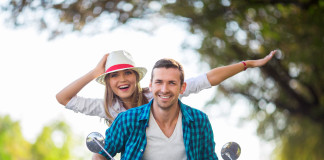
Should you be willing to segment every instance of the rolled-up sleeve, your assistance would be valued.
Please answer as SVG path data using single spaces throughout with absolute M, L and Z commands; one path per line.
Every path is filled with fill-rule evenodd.
M 197 93 L 205 89 L 211 88 L 212 87 L 209 81 L 208 81 L 206 73 L 204 74 L 202 74 L 196 77 L 191 78 L 184 81 L 188 84 L 187 85 L 185 92 L 179 96 L 179 98 L 186 97 L 193 93 Z
M 79 96 L 74 96 L 67 104 L 65 107 L 68 109 L 72 110 L 77 113 L 81 113 L 92 116 L 98 116 L 102 118 L 107 118 L 106 114 L 105 116 L 104 104 L 103 99 L 84 98 Z

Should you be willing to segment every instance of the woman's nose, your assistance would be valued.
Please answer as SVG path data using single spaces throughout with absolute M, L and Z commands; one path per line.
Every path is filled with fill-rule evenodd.
M 125 76 L 126 75 L 121 74 L 119 77 L 120 82 L 121 81 L 124 81 L 126 79 Z

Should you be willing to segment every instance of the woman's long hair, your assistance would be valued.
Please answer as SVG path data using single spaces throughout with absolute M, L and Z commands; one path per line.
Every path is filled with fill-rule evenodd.
M 109 74 L 107 74 L 105 78 L 105 90 L 104 101 L 105 113 L 108 118 L 104 121 L 108 124 L 109 127 L 111 125 L 115 118 L 115 117 L 112 116 L 109 111 L 109 108 L 110 106 L 113 110 L 112 106 L 118 101 L 121 102 L 121 101 L 120 97 L 113 92 L 109 83 Z M 134 108 L 135 107 L 143 105 L 148 103 L 148 100 L 146 96 L 145 97 L 145 93 L 149 92 L 148 88 L 141 88 L 140 86 L 139 79 L 139 75 L 136 71 L 132 70 L 131 69 L 136 76 L 136 88 L 132 96 L 131 105 L 132 103 Z

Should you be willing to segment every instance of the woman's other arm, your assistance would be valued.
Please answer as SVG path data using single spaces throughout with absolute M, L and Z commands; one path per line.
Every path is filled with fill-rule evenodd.
M 107 58 L 109 54 L 105 54 L 95 68 L 89 72 L 73 82 L 64 88 L 58 93 L 57 92 L 56 98 L 59 103 L 65 106 L 81 89 L 94 79 L 100 75 L 105 72 L 105 65 Z

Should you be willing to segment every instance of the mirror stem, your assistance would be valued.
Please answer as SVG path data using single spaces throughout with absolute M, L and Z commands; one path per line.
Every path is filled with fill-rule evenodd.
M 115 160 L 114 159 L 103 147 L 104 146 L 100 146 L 102 145 L 98 142 L 96 136 L 93 140 L 99 145 L 104 152 L 108 155 L 111 160 Z

